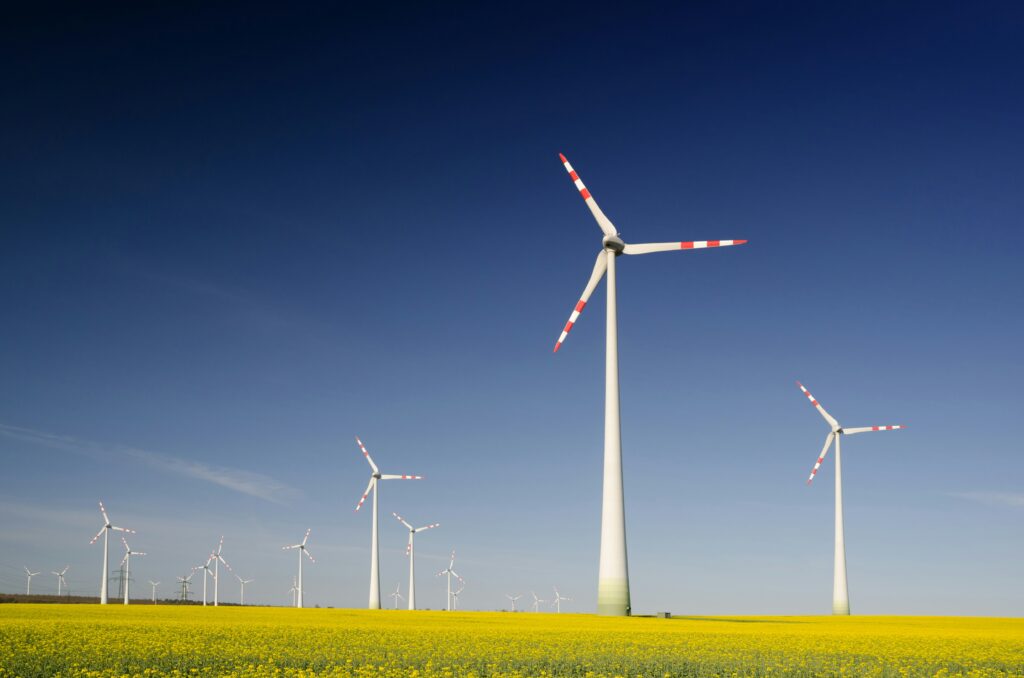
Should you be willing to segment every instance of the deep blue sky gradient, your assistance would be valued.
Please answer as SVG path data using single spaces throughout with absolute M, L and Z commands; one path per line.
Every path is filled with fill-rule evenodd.
M 829 610 L 832 572 L 832 465 L 803 485 L 828 429 L 793 385 L 800 378 L 845 426 L 906 423 L 908 431 L 852 437 L 843 448 L 849 573 L 854 613 L 1020 614 L 1024 603 L 1024 459 L 1021 446 L 1022 236 L 1024 11 L 1012 3 L 970 7 L 957 4 L 668 4 L 604 11 L 589 5 L 506 10 L 493 5 L 262 9 L 243 3 L 210 8 L 198 3 L 160 8 L 123 5 L 33 8 L 9 15 L 0 29 L 5 104 L 0 109 L 0 426 L 5 488 L 0 506 L 0 590 L 20 590 L 22 564 L 48 572 L 70 561 L 75 592 L 96 589 L 100 554 L 86 542 L 100 525 L 95 501 L 106 500 L 115 521 L 139 530 L 137 578 L 169 581 L 199 562 L 223 532 L 229 561 L 256 580 L 248 599 L 284 604 L 295 563 L 278 549 L 312 526 L 309 604 L 365 605 L 369 517 L 351 512 L 369 477 L 352 437 L 360 434 L 385 472 L 424 473 L 424 483 L 386 484 L 381 495 L 384 589 L 405 581 L 404 534 L 389 512 L 443 525 L 418 541 L 421 605 L 440 607 L 445 593 L 433 574 L 457 547 L 470 609 L 503 607 L 505 592 L 563 590 L 576 610 L 593 610 L 596 594 L 603 402 L 603 285 L 558 356 L 550 351 L 589 274 L 601 235 L 557 159 L 564 151 L 627 242 L 747 238 L 746 247 L 619 259 L 620 350 L 627 513 L 634 610 L 698 613 L 820 613 Z

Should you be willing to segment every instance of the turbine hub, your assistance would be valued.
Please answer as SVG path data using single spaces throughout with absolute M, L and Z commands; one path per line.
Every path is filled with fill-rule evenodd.
M 617 236 L 608 235 L 603 238 L 602 243 L 604 248 L 612 251 L 618 254 L 622 252 L 625 246 L 625 244 L 622 239 Z
M 381 479 L 382 475 L 381 473 L 375 473 L 371 476 L 376 479 Z

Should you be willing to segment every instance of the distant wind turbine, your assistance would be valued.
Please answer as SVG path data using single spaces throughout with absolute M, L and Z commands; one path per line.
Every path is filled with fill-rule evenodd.
M 154 605 L 156 602 L 156 588 L 159 586 L 160 582 L 155 582 L 149 579 L 149 583 L 152 588 L 152 601 Z
M 203 606 L 207 606 L 207 579 L 213 577 L 213 571 L 209 564 L 214 560 L 212 552 L 204 564 L 193 568 L 193 576 L 196 570 L 203 570 Z
M 373 492 L 370 587 L 368 609 L 381 609 L 380 594 L 378 531 L 378 481 L 398 479 L 405 480 L 416 480 L 423 479 L 423 476 L 400 474 L 381 474 L 358 435 L 355 439 L 372 470 L 371 477 L 366 490 L 354 510 L 358 512 L 370 493 Z
M 458 599 L 459 595 L 464 591 L 465 585 L 462 579 L 460 578 L 460 582 L 461 586 L 456 590 L 452 592 L 453 610 L 458 611 Z
M 635 255 L 667 251 L 683 251 L 745 244 L 747 240 L 722 240 L 655 243 L 631 245 L 624 242 L 612 222 L 607 218 L 564 155 L 559 154 L 563 164 L 603 233 L 602 245 L 589 280 L 554 348 L 556 353 L 567 337 L 596 287 L 607 271 L 605 399 L 604 466 L 602 514 L 599 569 L 598 614 L 629 615 L 631 608 L 628 575 L 623 494 L 618 368 L 616 295 L 616 259 L 620 254 Z
M 292 597 L 292 601 L 291 605 L 296 608 L 297 604 L 297 594 L 298 590 L 297 579 L 293 575 L 293 583 L 289 591 Z
M 515 612 L 517 611 L 516 601 L 523 596 L 520 594 L 513 595 L 511 594 L 505 594 L 505 597 L 511 601 L 512 607 L 512 611 Z
M 554 606 L 556 607 L 556 611 L 560 614 L 560 601 L 567 601 L 571 602 L 572 598 L 561 596 L 556 586 L 554 590 L 555 597 L 553 601 Z
M 536 593 L 531 591 L 531 593 L 534 599 L 533 608 L 535 613 L 539 612 L 540 604 L 546 601 L 537 597 Z
M 91 545 L 96 542 L 103 535 L 103 568 L 101 581 L 100 598 L 100 604 L 108 604 L 109 554 L 109 531 L 113 530 L 125 533 L 135 534 L 135 531 L 127 528 L 117 527 L 112 525 L 102 502 L 99 502 L 99 507 L 105 524 L 90 542 Z
M 399 599 L 403 600 L 406 598 L 400 594 L 400 582 L 396 587 L 396 591 L 388 595 L 394 598 L 395 608 L 397 611 L 399 603 Z
M 409 531 L 408 541 L 406 554 L 409 558 L 410 565 L 409 580 L 409 587 L 408 610 L 416 610 L 415 593 L 415 562 L 414 539 L 415 534 L 430 529 L 439 527 L 439 522 L 418 528 L 414 528 L 399 515 L 393 512 L 394 517 L 402 523 Z
M 211 552 L 211 558 L 214 564 L 213 574 L 214 584 L 213 606 L 219 606 L 219 564 L 223 563 L 230 573 L 232 571 L 230 566 L 221 554 L 224 540 L 224 536 L 221 536 L 219 543 L 215 552 Z
M 454 571 L 455 549 L 451 553 L 450 565 L 445 569 L 437 573 L 437 576 L 442 576 L 447 575 L 447 607 L 448 611 L 452 611 L 452 589 L 451 582 L 452 576 L 456 576 L 457 580 L 464 583 L 463 578 L 458 573 Z
M 64 570 L 58 571 L 52 571 L 51 573 L 57 576 L 58 580 L 58 598 L 61 594 L 62 588 L 66 588 L 66 581 L 64 576 L 67 572 L 69 570 L 69 566 L 65 566 Z
M 254 579 L 243 579 L 233 572 L 238 580 L 240 584 L 240 605 L 244 606 L 244 597 L 245 585 L 251 583 L 255 581 Z
M 896 430 L 906 428 L 902 425 L 895 425 L 849 428 L 843 428 L 820 404 L 798 380 L 797 384 L 800 389 L 829 425 L 831 430 L 825 439 L 825 443 L 807 481 L 810 486 L 834 440 L 835 446 L 835 525 L 833 611 L 833 615 L 849 615 L 850 611 L 846 568 L 842 497 L 840 437 L 848 435 L 866 432 Z
M 145 552 L 138 552 L 132 551 L 123 535 L 121 539 L 125 548 L 125 554 L 122 561 L 124 568 L 124 599 L 123 604 L 128 606 L 129 602 L 130 574 L 130 559 L 132 555 L 143 557 L 147 555 Z
M 308 528 L 301 543 L 282 547 L 282 550 L 298 549 L 298 560 L 299 564 L 298 573 L 296 602 L 296 607 L 303 608 L 303 553 L 312 563 L 316 562 L 307 549 L 306 545 L 312 528 Z
M 26 566 L 24 569 L 26 573 L 27 577 L 27 589 L 26 594 L 30 596 L 31 590 L 31 583 L 32 577 L 39 575 L 42 572 L 33 572 Z

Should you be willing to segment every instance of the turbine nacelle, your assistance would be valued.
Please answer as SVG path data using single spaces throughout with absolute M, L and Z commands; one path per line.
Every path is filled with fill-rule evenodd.
M 604 249 L 612 251 L 617 254 L 621 254 L 625 248 L 626 245 L 622 239 L 616 235 L 605 235 L 602 240 L 602 245 Z

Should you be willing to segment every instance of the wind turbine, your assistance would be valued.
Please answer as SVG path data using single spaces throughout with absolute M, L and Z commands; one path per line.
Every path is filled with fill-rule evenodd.
M 301 543 L 282 547 L 283 550 L 297 549 L 299 562 L 297 586 L 296 607 L 303 608 L 303 583 L 302 575 L 303 569 L 303 553 L 311 562 L 315 563 L 315 559 L 311 555 L 307 549 L 306 545 L 311 529 L 310 527 L 306 532 L 304 537 Z
M 219 564 L 223 563 L 230 573 L 231 568 L 227 561 L 222 557 L 221 553 L 223 545 L 224 537 L 222 536 L 215 552 L 211 552 L 211 558 L 214 564 L 214 569 L 212 574 L 214 581 L 214 589 L 213 606 L 219 606 Z
M 292 587 L 288 590 L 292 597 L 292 606 L 294 607 L 296 606 L 298 587 L 296 577 L 293 576 L 293 582 Z
M 833 615 L 850 615 L 846 566 L 842 502 L 840 438 L 845 435 L 874 431 L 885 431 L 907 428 L 902 425 L 893 425 L 851 428 L 843 428 L 820 404 L 798 380 L 797 385 L 830 426 L 831 430 L 825 439 L 825 443 L 807 481 L 808 486 L 812 482 L 834 440 L 835 446 L 835 535 L 834 560 Z
M 121 539 L 125 548 L 125 554 L 122 563 L 124 566 L 124 605 L 129 605 L 130 574 L 130 557 L 134 555 L 142 557 L 148 555 L 144 552 L 135 552 L 131 550 L 125 538 L 122 535 Z
M 50 571 L 51 575 L 57 575 L 57 597 L 60 598 L 60 588 L 68 586 L 68 582 L 62 577 L 68 574 L 68 570 L 72 565 L 65 565 L 65 567 L 59 571 L 54 570 Z
M 393 512 L 394 517 L 402 523 L 409 531 L 408 541 L 406 554 L 409 558 L 410 565 L 409 580 L 409 587 L 408 610 L 416 610 L 415 595 L 415 572 L 414 565 L 415 561 L 414 544 L 414 535 L 419 532 L 434 528 L 439 527 L 439 522 L 422 527 L 414 528 L 399 515 Z
M 401 595 L 400 590 L 400 582 L 396 587 L 396 591 L 388 595 L 394 598 L 395 608 L 397 611 L 399 603 L 399 599 L 405 600 L 405 597 Z
M 513 596 L 512 594 L 505 594 L 505 597 L 511 601 L 512 605 L 512 612 L 517 612 L 516 601 L 522 597 L 520 593 Z
M 232 572 L 238 580 L 240 584 L 241 589 L 240 598 L 240 605 L 244 605 L 244 592 L 246 584 L 251 583 L 255 581 L 254 579 L 243 579 L 236 574 L 237 573 Z
M 572 598 L 561 596 L 558 591 L 557 587 L 553 587 L 554 589 L 555 597 L 553 601 L 554 606 L 556 607 L 556 611 L 560 614 L 560 603 L 562 600 L 571 602 Z
M 99 502 L 99 507 L 104 520 L 104 525 L 94 538 L 90 541 L 90 545 L 96 542 L 103 535 L 103 569 L 101 581 L 100 598 L 100 604 L 108 604 L 108 580 L 109 576 L 108 572 L 109 562 L 109 530 L 115 530 L 124 533 L 129 533 L 134 534 L 135 530 L 113 526 L 109 518 L 102 502 Z
M 356 435 L 356 441 L 372 470 L 371 478 L 366 490 L 354 510 L 358 512 L 372 490 L 373 493 L 372 535 L 371 540 L 371 569 L 370 574 L 369 609 L 380 609 L 381 605 L 380 598 L 378 533 L 378 481 L 395 479 L 408 480 L 421 480 L 424 476 L 410 475 L 381 474 L 361 440 Z
M 621 254 L 632 255 L 668 251 L 703 249 L 745 244 L 747 240 L 721 240 L 654 243 L 632 245 L 624 243 L 615 227 L 599 207 L 564 155 L 559 154 L 563 164 L 604 234 L 602 245 L 589 280 L 554 348 L 557 353 L 601 279 L 607 271 L 605 407 L 604 466 L 598 601 L 598 614 L 629 615 L 631 609 L 628 576 L 622 473 L 618 367 L 616 294 L 616 259 Z
M 462 584 L 458 590 L 452 592 L 453 609 L 457 612 L 458 597 L 463 591 L 465 587 L 464 581 L 460 577 L 460 583 Z
M 193 576 L 196 570 L 203 570 L 203 606 L 207 606 L 207 583 L 208 577 L 213 577 L 213 571 L 209 564 L 214 560 L 212 552 L 204 564 L 193 568 Z
M 30 596 L 31 590 L 31 578 L 38 575 L 42 572 L 32 572 L 26 565 L 24 568 L 27 576 L 27 590 L 26 594 Z
M 160 582 L 155 582 L 149 579 L 149 582 L 152 588 L 152 601 L 154 605 L 156 602 L 156 588 L 159 586 Z
M 537 597 L 536 593 L 531 591 L 531 593 L 534 599 L 533 607 L 535 613 L 539 611 L 540 604 L 546 601 Z
M 436 576 L 442 576 L 447 575 L 447 595 L 448 597 L 447 610 L 451 612 L 452 606 L 452 596 L 451 579 L 453 575 L 461 582 L 464 582 L 463 578 L 453 569 L 455 557 L 455 552 L 454 549 L 451 553 L 451 558 L 449 566 L 445 569 L 439 572 Z
M 185 577 L 177 577 L 177 580 L 181 586 L 181 601 L 187 601 L 191 592 L 189 589 L 191 580 L 195 573 L 195 568 L 191 573 Z

